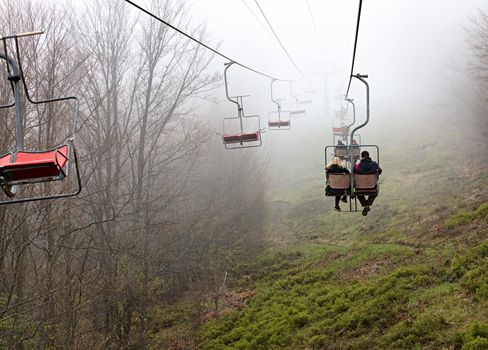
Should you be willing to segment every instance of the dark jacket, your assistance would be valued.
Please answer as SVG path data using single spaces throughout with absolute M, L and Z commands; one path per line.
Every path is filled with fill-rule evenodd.
M 326 169 L 326 174 L 335 173 L 350 174 L 349 170 L 347 168 L 341 167 L 338 165 L 337 164 L 333 164 L 329 169 Z
M 363 158 L 357 166 L 357 173 L 360 174 L 376 174 L 376 172 L 379 176 L 382 172 L 382 170 L 379 166 L 378 163 L 372 160 L 371 158 L 367 157 L 368 158 Z

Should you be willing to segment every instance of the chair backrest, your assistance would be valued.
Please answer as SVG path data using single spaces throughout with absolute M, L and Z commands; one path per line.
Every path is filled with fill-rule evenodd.
M 373 189 L 376 187 L 377 181 L 377 174 L 355 174 L 354 177 L 354 182 L 356 190 L 361 189 Z
M 355 147 L 351 149 L 353 158 L 359 158 L 360 156 L 361 151 L 359 147 Z
M 328 185 L 329 185 L 331 189 L 348 189 L 350 186 L 350 175 L 348 174 L 337 174 L 331 173 L 333 174 L 328 174 Z
M 337 157 L 345 157 L 347 153 L 347 148 L 346 148 L 343 146 L 336 146 L 334 150 L 334 155 Z

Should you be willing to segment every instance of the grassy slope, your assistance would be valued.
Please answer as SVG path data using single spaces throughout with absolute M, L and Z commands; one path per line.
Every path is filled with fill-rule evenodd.
M 242 310 L 235 310 L 207 323 L 202 329 L 201 346 L 205 349 L 398 349 L 488 349 L 488 179 L 486 163 L 462 164 L 467 168 L 458 168 L 449 149 L 438 138 L 424 137 L 414 146 L 401 150 L 390 143 L 385 146 L 382 194 L 369 216 L 331 213 L 329 201 L 311 194 L 323 184 L 305 179 L 302 186 L 281 194 L 277 198 L 291 203 L 291 207 L 276 229 L 290 231 L 295 239 L 292 247 L 281 246 L 255 262 L 241 267 L 237 274 L 244 277 L 236 282 L 234 289 L 255 289 L 256 295 Z M 394 141 L 404 146 L 410 136 Z

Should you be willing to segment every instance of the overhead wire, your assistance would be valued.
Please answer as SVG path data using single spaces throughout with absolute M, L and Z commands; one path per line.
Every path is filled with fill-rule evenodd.
M 255 0 L 255 2 L 259 9 L 261 13 L 265 19 L 272 32 L 284 51 L 298 72 L 304 77 L 305 75 L 298 66 L 293 59 L 286 49 L 273 28 L 264 12 L 259 4 L 257 0 Z
M 202 46 L 208 50 L 221 57 L 243 68 L 265 77 L 276 80 L 280 81 L 289 82 L 293 80 L 277 78 L 273 76 L 269 75 L 258 70 L 248 66 L 222 53 L 188 34 L 164 20 L 157 16 L 151 12 L 129 0 L 122 0 L 129 4 L 153 18 L 162 23 L 166 25 L 187 38 L 193 41 Z
M 319 46 L 319 48 L 322 48 L 322 44 L 319 37 L 317 27 L 312 13 L 311 8 L 309 1 L 309 0 L 306 1 L 309 15 L 311 19 L 312 24 L 314 29 L 315 36 Z
M 247 3 L 246 0 L 241 0 L 241 1 L 256 20 L 261 26 L 266 33 L 274 40 L 275 39 L 272 34 L 259 19 L 255 13 L 250 7 Z
M 350 88 L 353 75 L 355 60 L 357 46 L 359 29 L 361 13 L 362 5 L 362 0 L 359 0 L 359 5 L 358 12 L 356 29 L 354 45 L 352 61 L 351 69 L 349 79 L 347 90 L 344 99 L 347 99 Z

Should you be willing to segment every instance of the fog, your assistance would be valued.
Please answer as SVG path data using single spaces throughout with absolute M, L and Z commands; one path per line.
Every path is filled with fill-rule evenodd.
M 17 124 L 12 109 L 1 110 L 0 145 L 4 160 L 1 183 L 10 206 L 0 206 L 0 306 L 3 322 L 0 331 L 0 348 L 112 349 L 181 348 L 194 348 L 175 342 L 185 327 L 193 331 L 227 311 L 225 298 L 238 300 L 230 280 L 243 277 L 243 285 L 258 289 L 263 275 L 292 271 L 298 284 L 302 268 L 308 270 L 304 280 L 327 287 L 319 292 L 336 296 L 356 294 L 356 289 L 331 289 L 322 283 L 349 282 L 330 270 L 319 270 L 333 261 L 363 268 L 361 246 L 379 242 L 389 248 L 367 250 L 376 272 L 387 271 L 375 262 L 388 259 L 395 269 L 405 262 L 428 266 L 447 261 L 430 276 L 414 269 L 400 279 L 429 280 L 429 285 L 401 284 L 401 299 L 410 304 L 399 304 L 396 329 L 410 336 L 404 329 L 405 311 L 415 304 L 430 312 L 434 309 L 402 296 L 412 290 L 429 296 L 447 297 L 437 283 L 452 282 L 461 299 L 476 307 L 463 288 L 473 269 L 451 281 L 455 265 L 445 259 L 461 242 L 460 230 L 446 233 L 447 245 L 435 252 L 444 223 L 438 215 L 451 215 L 459 196 L 467 195 L 474 204 L 482 201 L 484 182 L 468 176 L 486 174 L 487 94 L 485 68 L 488 19 L 476 27 L 477 8 L 488 11 L 486 0 L 364 1 L 354 73 L 368 74 L 371 91 L 371 121 L 360 133 L 362 145 L 372 144 L 380 147 L 381 191 L 369 217 L 366 204 L 361 215 L 336 215 L 332 198 L 324 198 L 324 146 L 332 144 L 331 125 L 337 109 L 342 108 L 350 74 L 358 1 L 309 1 L 261 0 L 260 5 L 298 68 L 292 63 L 272 35 L 253 0 L 139 0 L 135 3 L 162 14 L 163 18 L 206 42 L 236 62 L 276 78 L 273 94 L 286 112 L 306 107 L 305 116 L 291 118 L 291 130 L 268 130 L 268 114 L 278 108 L 271 100 L 271 79 L 234 64 L 228 70 L 229 95 L 244 95 L 244 115 L 260 115 L 260 123 L 244 131 L 263 130 L 262 147 L 226 151 L 222 142 L 223 120 L 237 116 L 236 105 L 226 100 L 223 80 L 224 60 L 162 25 L 123 0 L 5 0 L 0 2 L 0 21 L 7 34 L 44 30 L 46 35 L 19 39 L 25 76 L 4 75 L 0 85 L 4 101 L 10 101 L 12 80 L 22 79 L 36 100 L 71 95 L 80 97 L 79 122 L 76 141 L 80 157 L 73 165 L 80 170 L 84 190 L 76 197 L 48 202 L 50 195 L 65 193 L 76 180 L 71 174 L 62 182 L 34 170 L 55 164 L 61 181 L 65 177 L 58 160 L 59 141 L 66 137 L 71 105 L 44 107 L 21 100 L 25 121 Z M 431 245 L 424 245 L 422 231 L 396 233 L 398 227 L 426 215 L 435 215 Z M 268 252 L 295 243 L 308 245 L 310 239 L 319 260 L 313 263 L 299 251 L 268 258 Z M 366 94 L 364 84 L 353 78 L 349 95 L 356 102 L 357 124 L 365 120 Z M 306 339 L 297 330 L 316 317 L 301 318 L 302 302 L 296 309 L 270 308 L 273 313 L 283 310 L 293 317 L 293 339 Z M 26 141 L 24 150 L 56 158 L 24 163 L 14 156 L 18 141 Z M 20 170 L 21 191 L 11 199 L 8 165 Z M 354 336 L 362 336 L 352 319 L 363 315 L 355 312 L 343 318 Z M 361 297 L 363 305 L 384 305 L 385 295 L 375 291 L 375 304 Z M 434 332 L 454 325 L 449 315 Z M 466 241 L 478 241 L 483 232 L 473 231 Z M 298 296 L 291 284 L 279 293 Z M 292 96 L 313 101 L 297 107 Z M 4 46 L 7 55 L 14 54 L 12 41 Z M 320 278 L 309 279 L 311 270 L 321 271 Z M 468 325 L 462 311 L 459 330 Z M 411 318 L 411 324 L 423 326 L 424 320 Z M 391 260 L 383 252 L 400 256 Z M 228 305 L 240 308 L 246 301 Z M 184 301 L 181 310 L 171 308 Z M 257 293 L 250 289 L 246 300 Z M 27 204 L 12 204 L 19 198 Z M 281 338 L 281 327 L 273 337 Z M 321 321 L 319 329 L 330 327 Z M 425 288 L 436 287 L 435 294 Z
M 358 7 L 358 1 L 329 1 L 309 0 L 310 12 L 306 1 L 275 0 L 261 1 L 260 5 L 281 41 L 304 76 L 294 66 L 272 34 L 255 2 L 251 0 L 189 0 L 190 28 L 205 27 L 204 42 L 239 63 L 279 79 L 293 80 L 293 93 L 301 99 L 305 99 L 305 91 L 310 91 L 306 97 L 314 102 L 305 106 L 307 112 L 305 117 L 293 118 L 291 130 L 275 131 L 266 130 L 263 137 L 263 147 L 251 149 L 258 155 L 269 160 L 271 172 L 280 173 L 305 167 L 319 175 L 323 168 L 323 147 L 333 141 L 330 130 L 335 108 L 346 105 L 343 99 L 347 87 L 351 65 Z M 402 133 L 423 133 L 418 124 L 431 120 L 434 126 L 442 123 L 434 118 L 440 116 L 463 125 L 464 112 L 459 113 L 459 101 L 455 96 L 470 86 L 463 73 L 471 59 L 471 52 L 467 42 L 467 31 L 478 10 L 487 10 L 486 0 L 457 1 L 453 0 L 409 1 L 393 0 L 363 2 L 354 72 L 369 75 L 368 81 L 371 88 L 371 121 L 361 132 L 363 143 L 383 145 Z M 270 97 L 270 79 L 234 64 L 228 71 L 229 90 L 230 96 L 249 95 L 244 100 L 245 115 L 259 115 L 261 128 L 267 128 L 268 113 L 277 109 Z M 196 115 L 210 122 L 215 132 L 215 141 L 219 142 L 222 132 L 222 118 L 237 116 L 236 106 L 226 100 L 223 78 L 219 86 L 210 92 L 207 99 L 195 99 Z M 355 99 L 358 122 L 365 119 L 365 87 L 357 80 L 353 78 L 348 97 Z M 274 96 L 282 101 L 283 111 L 297 108 L 291 95 L 289 83 L 279 81 L 274 84 Z M 223 75 L 225 59 L 215 55 L 209 69 Z M 134 16 L 147 17 L 134 8 L 130 8 Z M 150 0 L 135 2 L 150 9 Z M 82 2 L 73 4 L 78 8 L 83 8 Z
M 264 147 L 252 151 L 268 156 L 270 160 L 270 172 L 282 174 L 276 184 L 293 182 L 289 177 L 297 176 L 304 168 L 319 177 L 323 169 L 323 147 L 332 142 L 330 130 L 334 110 L 340 106 L 346 90 L 351 64 L 358 5 L 358 1 L 309 1 L 311 12 L 316 26 L 317 36 L 305 1 L 261 1 L 260 5 L 283 44 L 306 77 L 301 77 L 268 29 L 266 23 L 254 1 L 236 1 L 211 0 L 192 2 L 193 20 L 197 23 L 205 23 L 208 35 L 207 42 L 219 48 L 220 52 L 243 64 L 281 79 L 297 80 L 293 87 L 294 93 L 303 96 L 305 90 L 315 90 L 310 96 L 314 103 L 306 105 L 307 117 L 292 118 L 292 128 L 288 131 L 267 131 L 264 136 Z M 400 134 L 423 133 L 422 124 L 431 121 L 435 128 L 439 123 L 437 117 L 451 118 L 455 115 L 454 106 L 460 102 L 455 100 L 453 90 L 461 89 L 461 78 L 471 56 L 466 40 L 471 17 L 476 16 L 478 9 L 486 9 L 486 2 L 481 0 L 463 1 L 369 1 L 363 3 L 354 73 L 368 74 L 371 91 L 371 121 L 361 132 L 363 143 L 383 145 L 393 141 Z M 277 109 L 270 99 L 270 80 L 235 65 L 228 70 L 230 95 L 252 95 L 244 100 L 246 114 L 260 114 L 262 127 L 267 126 L 268 112 Z M 218 106 L 204 106 L 203 111 L 211 119 L 217 119 L 215 127 L 220 129 L 221 123 L 217 111 L 229 116 L 236 115 L 235 105 L 226 102 L 223 86 L 214 92 Z M 355 99 L 358 122 L 365 119 L 365 87 L 358 80 L 353 79 L 348 97 Z M 283 99 L 283 109 L 293 108 L 288 82 L 276 82 L 274 94 Z M 214 57 L 213 68 L 223 73 L 225 59 Z

